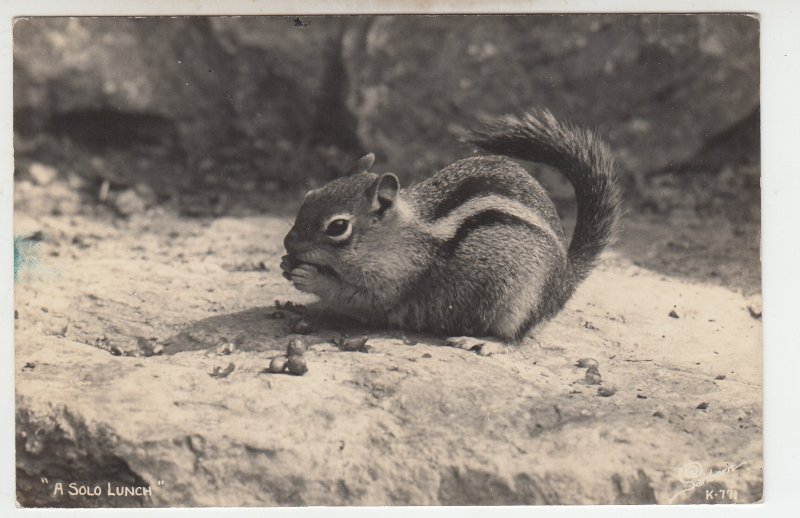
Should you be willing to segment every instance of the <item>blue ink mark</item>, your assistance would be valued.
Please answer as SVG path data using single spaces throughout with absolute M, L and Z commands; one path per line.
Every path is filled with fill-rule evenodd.
M 15 283 L 20 281 L 24 272 L 31 273 L 39 267 L 39 245 L 43 238 L 42 232 L 38 231 L 32 234 L 24 236 L 18 236 L 14 238 L 14 277 Z

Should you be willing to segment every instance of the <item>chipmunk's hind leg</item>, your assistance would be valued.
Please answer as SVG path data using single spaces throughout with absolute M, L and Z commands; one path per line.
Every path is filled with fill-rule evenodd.
M 525 257 L 528 261 L 521 262 L 514 272 L 517 282 L 513 285 L 515 289 L 507 289 L 503 297 L 498 303 L 496 317 L 490 328 L 490 334 L 495 335 L 511 343 L 520 343 L 528 333 L 540 323 L 550 318 L 563 306 L 562 285 L 567 274 L 566 251 L 560 244 L 551 240 L 540 239 L 536 242 L 528 242 L 519 251 L 519 257 Z

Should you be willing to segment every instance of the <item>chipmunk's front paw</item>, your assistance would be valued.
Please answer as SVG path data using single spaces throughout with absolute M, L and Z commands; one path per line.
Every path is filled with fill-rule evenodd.
M 297 267 L 302 263 L 292 256 L 290 255 L 283 255 L 280 265 L 282 272 L 282 274 L 286 279 L 291 280 L 291 271 Z
M 318 267 L 308 264 L 303 264 L 291 270 L 288 275 L 289 279 L 298 290 L 319 295 L 323 295 L 329 290 L 331 283 L 330 279 L 325 275 L 319 272 Z

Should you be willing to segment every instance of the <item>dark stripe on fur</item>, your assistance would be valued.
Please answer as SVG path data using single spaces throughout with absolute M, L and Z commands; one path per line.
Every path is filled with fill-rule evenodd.
M 540 231 L 542 230 L 518 217 L 509 214 L 495 209 L 490 209 L 475 214 L 465 219 L 458 229 L 455 235 L 444 242 L 442 249 L 446 255 L 451 256 L 457 251 L 461 243 L 475 230 L 479 228 L 498 224 L 523 226 Z
M 446 198 L 440 201 L 434 209 L 432 216 L 434 220 L 445 217 L 457 208 L 461 206 L 468 200 L 477 196 L 496 195 L 504 196 L 514 199 L 518 197 L 516 192 L 515 186 L 502 184 L 496 177 L 477 176 L 468 178 L 460 183 L 452 192 L 448 193 Z

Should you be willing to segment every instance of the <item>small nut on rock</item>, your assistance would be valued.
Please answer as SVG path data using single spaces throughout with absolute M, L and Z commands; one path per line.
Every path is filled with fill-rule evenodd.
M 236 344 L 229 342 L 227 342 L 220 345 L 217 349 L 217 354 L 222 355 L 229 355 L 233 353 L 236 348 Z
M 575 366 L 581 368 L 593 368 L 598 369 L 599 365 L 598 361 L 592 358 L 582 358 L 576 361 Z
M 302 375 L 306 373 L 308 369 L 306 362 L 304 358 L 300 356 L 293 356 L 288 359 L 288 370 L 291 374 L 298 375 Z
M 300 338 L 294 337 L 290 339 L 287 349 L 287 353 L 289 357 L 296 356 L 302 356 L 306 350 L 306 346 Z
M 295 322 L 292 328 L 293 332 L 299 334 L 304 334 L 302 335 L 310 334 L 313 330 L 309 323 L 302 319 Z
M 235 363 L 229 363 L 228 366 L 223 369 L 221 366 L 214 366 L 213 371 L 209 374 L 211 377 L 219 379 L 228 377 L 235 369 Z
M 598 385 L 602 383 L 602 378 L 600 373 L 598 369 L 594 367 L 588 368 L 584 378 L 585 383 L 588 385 Z
M 283 356 L 279 356 L 272 359 L 269 366 L 269 372 L 274 373 L 282 373 L 285 369 L 287 365 L 288 359 Z
M 354 338 L 350 338 L 343 334 L 340 338 L 332 338 L 331 342 L 341 351 L 350 352 L 358 352 L 369 353 L 373 348 L 367 343 L 368 339 L 366 336 Z

